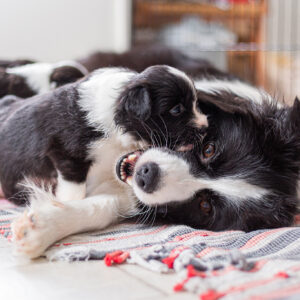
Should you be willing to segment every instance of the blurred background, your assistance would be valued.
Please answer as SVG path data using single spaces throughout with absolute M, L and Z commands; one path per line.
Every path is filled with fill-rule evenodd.
M 29 58 L 44 61 L 53 61 L 83 57 L 96 50 L 106 51 L 123 52 L 134 46 L 160 44 L 177 48 L 189 56 L 209 59 L 218 68 L 232 73 L 253 84 L 263 87 L 274 96 L 283 97 L 287 102 L 291 101 L 296 95 L 300 96 L 300 5 L 299 0 L 136 0 L 25 0 L 0 0 L 1 17 L 0 22 L 0 59 Z

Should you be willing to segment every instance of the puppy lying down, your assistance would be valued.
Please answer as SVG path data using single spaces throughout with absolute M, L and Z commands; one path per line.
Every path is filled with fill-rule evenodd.
M 112 68 L 100 69 L 78 82 L 67 85 L 48 93 L 21 100 L 13 96 L 8 96 L 1 100 L 0 111 L 6 111 L 0 115 L 1 121 L 0 139 L 4 142 L 0 146 L 0 180 L 5 197 L 18 204 L 31 203 L 30 211 L 13 224 L 14 237 L 19 252 L 32 257 L 38 256 L 53 242 L 72 232 L 104 227 L 113 222 L 121 215 L 131 215 L 137 208 L 131 189 L 115 177 L 115 165 L 118 158 L 127 153 L 153 145 L 184 149 L 189 147 L 194 137 L 203 127 L 207 126 L 207 119 L 196 107 L 196 91 L 193 83 L 184 73 L 167 66 L 153 66 L 139 74 L 126 69 Z M 144 164 L 139 168 L 140 180 L 137 188 L 149 194 L 155 188 L 150 176 L 158 176 L 155 166 Z M 84 224 L 79 221 L 63 219 L 72 223 L 68 224 L 53 220 L 53 212 L 57 216 L 57 208 L 61 212 L 68 210 L 72 217 L 78 219 L 77 211 L 82 213 L 81 219 L 89 222 Z M 139 152 L 135 152 L 122 161 L 122 178 L 129 183 L 131 176 L 123 177 L 131 172 L 131 162 L 135 161 Z M 27 186 L 29 180 L 39 185 L 52 183 L 54 196 L 50 191 L 42 202 L 38 188 L 34 186 L 32 192 Z M 88 209 L 88 217 L 83 211 Z

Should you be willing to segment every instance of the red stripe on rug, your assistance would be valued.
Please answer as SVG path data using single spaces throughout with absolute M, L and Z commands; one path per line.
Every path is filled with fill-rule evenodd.
M 288 275 L 284 272 L 279 272 L 275 274 L 270 278 L 257 280 L 256 280 L 245 283 L 238 286 L 233 287 L 221 292 L 223 294 L 226 296 L 230 294 L 231 294 L 244 291 L 250 289 L 263 285 L 265 285 L 277 280 L 282 280 L 288 278 Z M 261 299 L 263 298 L 258 298 Z
M 145 236 L 155 234 L 162 231 L 168 227 L 169 226 L 165 225 L 161 227 L 160 227 L 153 231 L 145 233 L 139 233 L 126 236 L 117 237 L 115 238 L 111 237 L 99 240 L 83 242 L 64 243 L 60 243 L 52 245 L 59 248 L 61 245 L 66 246 L 73 245 L 92 244 L 105 242 L 115 240 L 120 240 L 127 239 L 139 236 Z
M 185 234 L 177 236 L 174 239 L 174 241 L 178 242 L 179 241 L 185 241 L 190 239 L 196 236 L 204 236 L 202 237 L 209 236 L 218 236 L 223 235 L 228 233 L 237 232 L 242 232 L 235 230 L 237 231 L 232 230 L 233 231 L 212 232 L 214 231 L 195 231 Z
M 246 244 L 245 244 L 241 247 L 238 249 L 242 250 L 251 248 L 256 245 L 261 241 L 265 239 L 266 237 L 277 233 L 278 232 L 286 230 L 291 228 L 277 228 L 279 229 L 275 229 L 267 231 L 253 237 L 249 240 L 248 240 Z

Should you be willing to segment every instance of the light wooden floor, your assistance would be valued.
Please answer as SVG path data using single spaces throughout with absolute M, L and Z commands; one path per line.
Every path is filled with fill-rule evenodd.
M 147 300 L 154 299 L 176 299 L 180 300 L 191 299 L 199 299 L 196 295 L 190 294 L 186 292 L 176 293 L 172 292 L 172 287 L 176 282 L 178 277 L 173 274 L 157 274 L 137 266 L 126 264 L 108 268 L 104 265 L 103 261 L 75 262 L 74 263 L 56 262 L 48 262 L 43 259 L 29 262 L 17 260 L 11 255 L 11 246 L 7 241 L 0 237 L 0 299 L 9 300 L 73 300 L 112 300 L 143 299 Z

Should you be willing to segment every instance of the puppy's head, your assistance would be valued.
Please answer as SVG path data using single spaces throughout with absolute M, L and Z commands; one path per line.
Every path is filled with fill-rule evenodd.
M 84 72 L 79 68 L 75 66 L 62 65 L 62 66 L 55 67 L 52 71 L 49 79 L 51 87 L 54 88 L 62 86 L 66 84 L 74 82 L 83 77 L 88 73 Z
M 150 149 L 144 152 L 137 152 L 121 159 L 118 165 L 121 179 L 131 185 L 139 201 L 151 208 L 158 218 L 175 223 L 187 224 L 194 227 L 214 230 L 237 229 L 249 231 L 260 228 L 271 228 L 291 225 L 293 218 L 297 211 L 297 183 L 299 176 L 300 150 L 299 122 L 300 110 L 300 104 L 296 98 L 293 108 L 281 107 L 268 103 L 261 105 L 248 105 L 240 100 L 240 105 L 220 108 L 218 102 L 210 101 L 207 97 L 201 104 L 201 110 L 208 115 L 210 124 L 204 137 L 196 141 L 192 150 L 184 152 L 175 152 L 167 149 L 157 148 Z M 229 94 L 225 97 L 234 97 Z
M 196 106 L 197 94 L 193 82 L 186 74 L 172 67 L 157 65 L 148 68 L 143 72 L 135 76 L 125 88 L 121 94 L 118 106 L 116 111 L 115 122 L 127 132 L 129 132 L 138 139 L 142 139 L 153 145 L 172 147 L 178 145 L 191 143 L 194 136 L 193 133 L 208 126 L 207 118 Z

